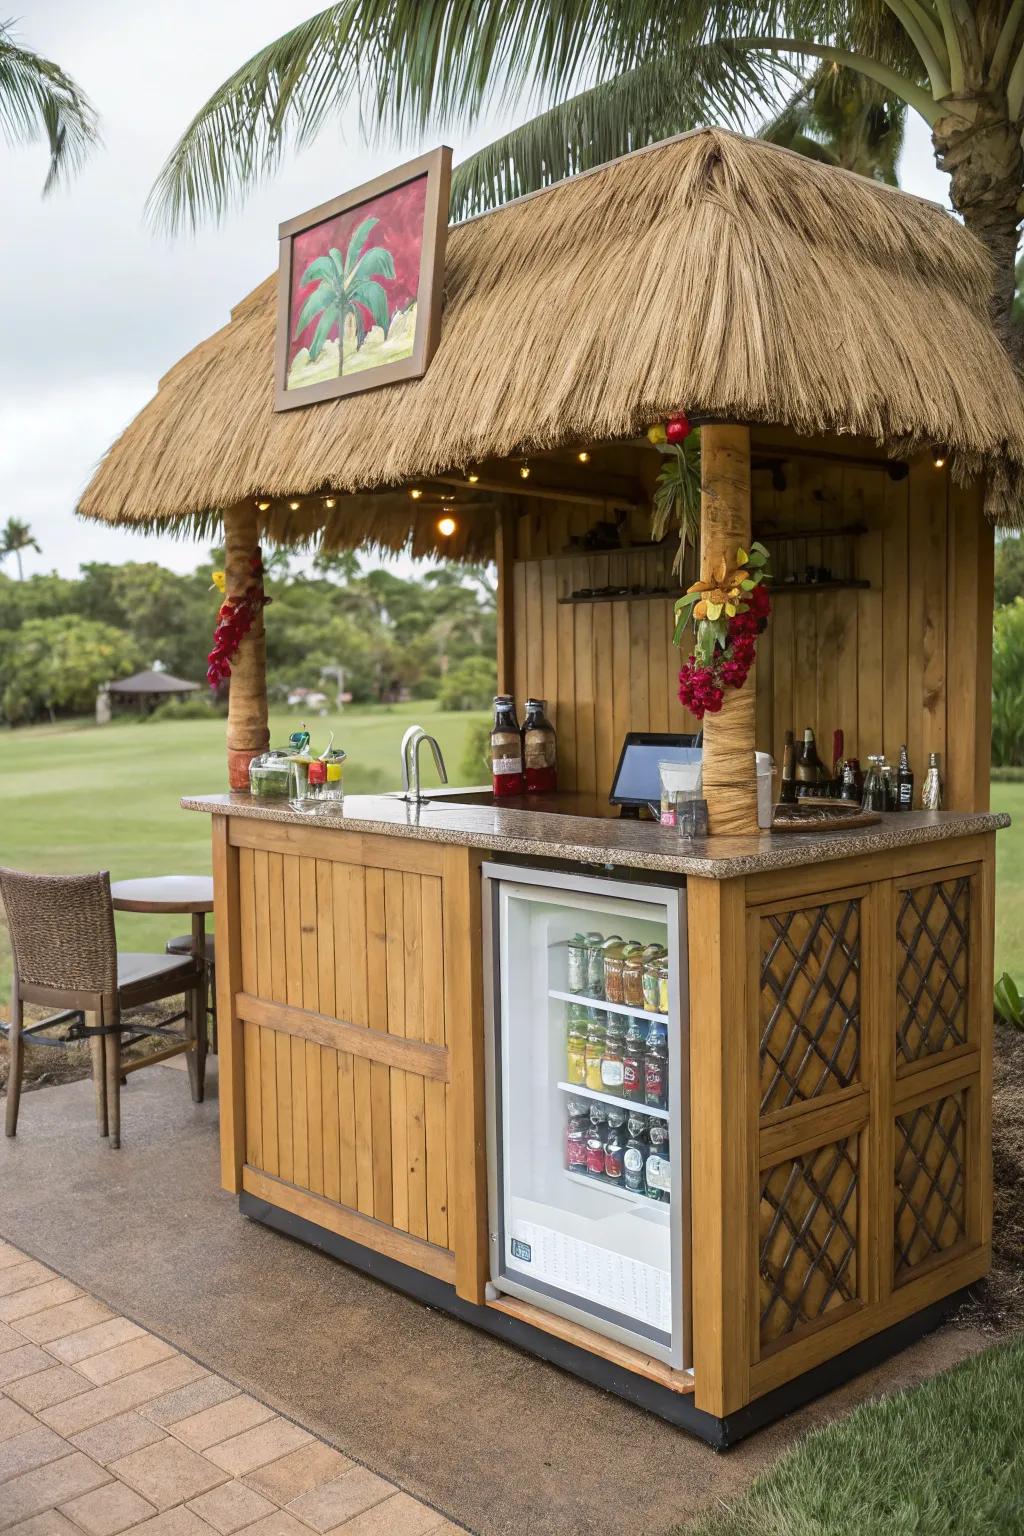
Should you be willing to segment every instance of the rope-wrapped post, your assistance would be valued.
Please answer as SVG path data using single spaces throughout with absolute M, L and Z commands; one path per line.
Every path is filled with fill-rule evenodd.
M 726 688 L 721 712 L 706 714 L 703 721 L 703 789 L 708 808 L 709 830 L 717 835 L 757 833 L 757 791 L 755 745 L 755 669 L 752 665 L 742 689 Z M 701 428 L 701 580 L 712 580 L 715 565 L 723 558 L 731 569 L 738 549 L 749 550 L 751 539 L 751 483 L 749 427 L 710 423 Z
M 266 652 L 263 613 L 258 611 L 232 662 L 228 704 L 227 751 L 229 784 L 232 789 L 248 789 L 248 771 L 251 760 L 268 748 L 269 736 L 266 677 Z M 241 504 L 225 511 L 225 588 L 227 596 L 242 595 L 253 581 L 252 564 L 258 548 L 257 510 L 250 504 Z

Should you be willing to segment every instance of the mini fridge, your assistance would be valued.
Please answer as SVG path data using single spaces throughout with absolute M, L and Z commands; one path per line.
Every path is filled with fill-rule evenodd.
M 490 863 L 484 865 L 490 1276 L 496 1290 L 528 1301 L 681 1369 L 689 1366 L 688 1070 L 685 902 L 681 887 Z

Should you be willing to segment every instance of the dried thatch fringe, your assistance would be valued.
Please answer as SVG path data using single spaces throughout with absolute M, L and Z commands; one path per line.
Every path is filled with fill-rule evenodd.
M 374 491 L 487 458 L 633 435 L 674 409 L 755 423 L 782 423 L 804 433 L 853 433 L 887 444 L 945 443 L 964 469 L 990 471 L 999 519 L 1018 521 L 1024 446 L 1024 396 L 986 317 L 990 270 L 985 250 L 950 216 L 933 204 L 716 128 L 669 141 L 454 228 L 449 237 L 445 311 L 439 348 L 425 378 L 279 415 L 272 410 L 276 277 L 238 304 L 229 324 L 181 360 L 100 464 L 78 508 L 90 518 L 145 527 L 183 519 L 193 524 L 248 496 Z M 334 547 L 436 545 L 431 524 L 399 496 L 357 496 L 314 516 Z

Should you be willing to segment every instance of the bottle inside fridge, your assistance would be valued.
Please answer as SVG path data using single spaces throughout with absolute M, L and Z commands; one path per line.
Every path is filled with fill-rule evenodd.
M 492 1281 L 496 1286 L 681 1367 L 685 1362 L 685 1190 L 683 1186 L 686 1078 L 680 1012 L 684 955 L 681 890 L 488 865 L 488 911 L 493 951 L 489 1075 Z

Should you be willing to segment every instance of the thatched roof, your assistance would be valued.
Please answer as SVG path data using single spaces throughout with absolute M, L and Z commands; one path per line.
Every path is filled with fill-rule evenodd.
M 115 694 L 134 695 L 142 694 L 153 695 L 170 695 L 188 693 L 197 690 L 200 685 L 196 682 L 180 679 L 168 673 L 152 670 L 147 670 L 108 685 L 108 691 Z
M 201 525 L 221 508 L 249 497 L 357 493 L 326 514 L 319 502 L 292 519 L 293 533 L 326 523 L 332 544 L 404 541 L 414 519 L 408 501 L 392 493 L 383 505 L 364 494 L 486 459 L 635 435 L 673 410 L 755 423 L 782 423 L 804 433 L 854 433 L 895 447 L 945 443 L 966 470 L 993 469 L 1002 494 L 1001 515 L 1016 517 L 1000 466 L 1024 463 L 1024 400 L 1015 375 L 986 318 L 991 269 L 983 249 L 954 218 L 933 204 L 758 141 L 711 128 L 659 144 L 450 229 L 441 342 L 424 378 L 276 415 L 272 407 L 277 278 L 272 276 L 236 307 L 229 324 L 185 356 L 107 454 L 81 499 L 80 512 L 103 521 L 147 527 L 185 519 Z M 428 520 L 421 516 L 420 542 L 429 541 Z

